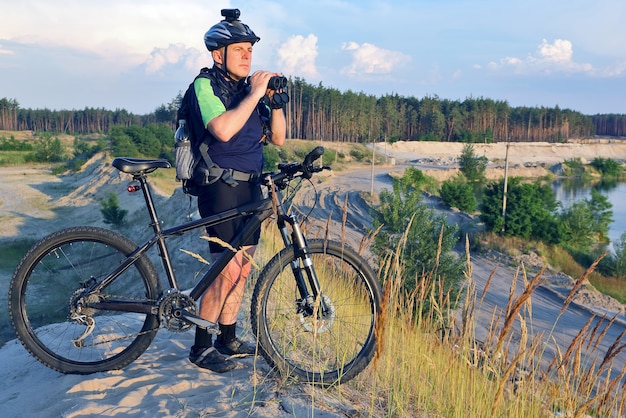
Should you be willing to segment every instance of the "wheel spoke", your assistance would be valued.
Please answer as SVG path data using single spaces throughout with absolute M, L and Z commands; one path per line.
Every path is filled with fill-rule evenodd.
M 160 292 L 153 266 L 142 258 L 126 270 L 100 293 L 88 293 L 84 286 L 88 283 L 95 283 L 105 276 L 135 248 L 134 244 L 119 234 L 101 228 L 79 227 L 65 230 L 47 237 L 30 250 L 21 262 L 11 283 L 10 296 L 11 319 L 21 341 L 37 359 L 48 366 L 65 373 L 89 373 L 119 368 L 131 362 L 145 350 L 154 336 L 158 326 L 157 316 L 125 312 L 101 311 L 89 307 L 89 304 L 114 296 L 120 298 L 148 303 L 156 301 Z
M 329 310 L 324 316 L 319 310 L 319 300 L 315 305 L 313 315 L 308 316 L 297 312 L 297 302 L 300 298 L 289 262 L 293 260 L 293 250 L 284 251 L 270 262 L 259 279 L 253 300 L 253 317 L 264 353 L 271 363 L 293 375 L 324 384 L 331 384 L 352 378 L 366 366 L 373 354 L 375 321 L 380 299 L 380 290 L 373 274 L 362 259 L 352 251 L 348 251 L 336 243 L 325 243 L 313 239 L 309 244 L 309 251 L 322 293 L 322 297 Z

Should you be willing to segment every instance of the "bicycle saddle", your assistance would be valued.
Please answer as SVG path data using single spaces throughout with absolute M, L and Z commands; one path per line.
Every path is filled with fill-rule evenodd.
M 113 160 L 112 165 L 119 170 L 126 173 L 134 174 L 142 172 L 150 172 L 155 170 L 158 168 L 172 168 L 171 164 L 166 159 L 141 159 L 126 157 L 118 157 Z

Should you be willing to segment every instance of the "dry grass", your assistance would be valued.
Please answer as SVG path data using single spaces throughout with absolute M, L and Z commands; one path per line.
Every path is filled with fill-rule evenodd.
M 626 346 L 618 337 L 605 354 L 596 349 L 615 319 L 599 321 L 593 328 L 591 319 L 564 352 L 557 348 L 559 354 L 546 369 L 539 366 L 545 351 L 544 335 L 532 336 L 532 295 L 541 282 L 541 272 L 528 281 L 521 266 L 513 278 L 508 306 L 501 316 L 494 312 L 487 341 L 477 342 L 474 336 L 474 311 L 480 303 L 472 278 L 468 252 L 464 301 L 458 312 L 446 311 L 447 304 L 431 274 L 424 275 L 419 282 L 421 287 L 410 293 L 401 292 L 403 280 L 401 250 L 397 250 L 395 257 L 383 261 L 380 269 L 385 288 L 384 332 L 380 332 L 382 350 L 373 366 L 349 386 L 357 389 L 366 414 L 372 416 L 434 416 L 457 417 L 478 416 L 505 417 L 585 416 L 624 416 L 626 397 L 622 383 L 626 370 L 626 366 L 612 364 L 613 360 Z M 521 275 L 523 279 L 523 291 L 516 298 L 513 291 Z M 450 330 L 453 317 L 460 321 L 454 332 L 440 332 Z M 514 335 L 513 321 L 519 321 L 519 335 Z M 427 301 L 434 307 L 429 313 L 422 310 Z M 556 327 L 563 310 L 554 321 Z M 517 340 L 516 347 L 510 343 Z
M 549 335 L 532 335 L 532 297 L 542 280 L 543 270 L 530 279 L 521 265 L 511 279 L 511 289 L 508 305 L 502 313 L 494 311 L 486 340 L 478 342 L 475 336 L 476 320 L 473 314 L 482 304 L 495 270 L 483 289 L 476 289 L 468 249 L 463 297 L 458 310 L 452 312 L 449 296 L 442 292 L 433 272 L 425 274 L 416 282 L 420 285 L 411 292 L 402 291 L 406 278 L 403 271 L 402 247 L 394 255 L 380 261 L 378 272 L 384 289 L 383 309 L 377 329 L 378 349 L 373 363 L 353 381 L 336 388 L 326 390 L 325 395 L 356 406 L 361 416 L 390 417 L 484 417 L 622 416 L 626 413 L 626 397 L 623 385 L 626 367 L 612 362 L 626 347 L 618 337 L 606 353 L 597 348 L 616 319 L 603 318 L 594 325 L 591 319 L 567 348 L 556 347 L 557 354 L 547 368 L 540 366 L 547 352 L 546 345 L 554 339 Z M 315 389 L 311 395 L 311 403 L 320 402 L 322 389 Z M 568 304 L 569 298 L 555 320 L 553 332 Z M 522 292 L 515 296 L 516 286 L 523 286 Z M 583 283 L 591 268 L 577 282 Z

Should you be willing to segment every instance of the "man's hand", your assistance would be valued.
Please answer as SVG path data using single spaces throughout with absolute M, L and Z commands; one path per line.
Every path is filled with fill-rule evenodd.
M 266 95 L 271 98 L 272 91 L 267 88 L 268 87 L 269 79 L 273 76 L 280 76 L 280 73 L 271 72 L 262 70 L 257 70 L 248 78 L 248 82 L 251 88 L 250 95 L 256 99 L 259 100 Z

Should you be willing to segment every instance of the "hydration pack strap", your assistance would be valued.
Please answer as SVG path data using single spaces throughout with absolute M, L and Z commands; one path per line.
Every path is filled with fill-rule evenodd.
M 200 145 L 199 149 L 202 157 L 209 171 L 209 178 L 210 183 L 219 179 L 221 179 L 230 186 L 235 187 L 237 186 L 239 181 L 249 182 L 254 181 L 260 178 L 260 174 L 252 173 L 247 173 L 232 169 L 225 169 L 214 163 L 208 153 L 208 149 L 209 147 L 205 140 Z

